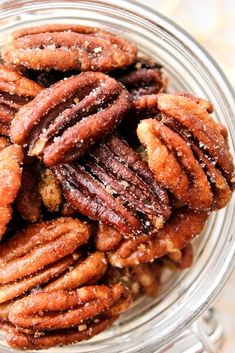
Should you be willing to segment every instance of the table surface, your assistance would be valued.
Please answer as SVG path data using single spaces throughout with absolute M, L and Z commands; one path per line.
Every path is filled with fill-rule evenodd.
M 233 0 L 168 0 L 138 0 L 170 18 L 176 22 L 198 40 L 212 55 L 222 68 L 233 86 L 235 88 L 235 20 L 235 1 Z M 215 306 L 219 313 L 224 325 L 225 333 L 225 339 L 223 347 L 219 353 L 231 353 L 235 352 L 235 303 L 234 299 L 235 283 L 235 270 L 216 302 Z

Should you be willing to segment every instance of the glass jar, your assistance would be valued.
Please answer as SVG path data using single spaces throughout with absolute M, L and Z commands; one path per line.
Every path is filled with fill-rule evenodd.
M 126 37 L 137 44 L 141 52 L 151 57 L 164 66 L 164 71 L 170 79 L 170 90 L 185 90 L 212 101 L 215 109 L 214 118 L 219 122 L 227 126 L 230 134 L 230 145 L 233 156 L 235 151 L 235 105 L 234 92 L 218 66 L 205 50 L 177 25 L 153 10 L 132 0 L 84 0 L 76 1 L 50 0 L 44 1 L 36 0 L 1 1 L 0 10 L 0 43 L 8 33 L 22 27 L 50 23 L 76 23 L 100 27 L 111 31 Z M 192 331 L 189 327 L 206 309 L 215 298 L 223 286 L 232 268 L 235 247 L 234 220 L 234 212 L 235 206 L 234 198 L 225 209 L 211 215 L 204 233 L 194 242 L 195 250 L 195 259 L 192 268 L 179 274 L 170 276 L 165 282 L 160 296 L 154 300 L 142 299 L 110 329 L 89 341 L 68 347 L 51 349 L 55 352 L 90 352 L 123 352 L 127 353 L 134 352 L 163 352 L 171 348 L 174 340 L 176 345 L 172 352 L 190 352 L 203 352 L 194 340 L 196 329 Z M 13 351 L 1 341 L 0 346 L 1 353 Z M 192 350 L 193 345 L 199 347 Z M 209 348 L 209 353 L 214 351 Z

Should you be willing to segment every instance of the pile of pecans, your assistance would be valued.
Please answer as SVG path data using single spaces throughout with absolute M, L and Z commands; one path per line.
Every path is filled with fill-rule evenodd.
M 211 212 L 224 207 L 230 200 L 235 184 L 234 167 L 227 141 L 227 129 L 212 119 L 213 107 L 211 103 L 186 92 L 167 93 L 167 80 L 160 65 L 138 53 L 136 45 L 118 36 L 100 29 L 76 25 L 53 24 L 14 31 L 7 39 L 2 51 L 4 65 L 0 65 L 0 327 L 6 334 L 6 341 L 10 346 L 20 349 L 40 349 L 87 340 L 107 328 L 142 295 L 156 296 L 160 288 L 163 267 L 183 269 L 191 266 L 193 259 L 191 240 L 201 232 Z

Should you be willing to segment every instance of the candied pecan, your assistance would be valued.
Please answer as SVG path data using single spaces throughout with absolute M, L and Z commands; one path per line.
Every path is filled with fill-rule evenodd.
M 199 102 L 203 101 L 190 95 L 181 96 L 169 94 L 158 94 L 156 103 L 161 113 L 161 122 L 151 119 L 143 121 L 138 125 L 137 134 L 140 140 L 147 147 L 148 161 L 149 165 L 154 174 L 156 179 L 172 192 L 176 198 L 194 209 L 218 209 L 224 207 L 230 199 L 234 185 L 234 168 L 232 158 L 227 144 L 225 130 L 211 118 L 206 108 L 208 104 Z
M 184 248 L 192 238 L 201 233 L 208 217 L 208 214 L 204 212 L 197 212 L 186 209 L 181 210 L 177 210 L 163 228 L 153 235 L 144 235 L 128 240 L 124 240 L 118 248 L 118 249 L 110 253 L 108 257 L 112 266 L 121 267 L 135 266 L 141 263 L 146 263 L 176 250 Z
M 12 214 L 11 204 L 16 197 L 20 187 L 21 181 L 21 168 L 20 166 L 23 158 L 22 149 L 20 146 L 12 145 L 8 145 L 8 139 L 1 137 L 0 140 L 0 241 L 2 236 L 6 230 L 6 227 L 11 218 Z
M 61 184 L 65 198 L 78 211 L 94 220 L 100 220 L 115 227 L 123 234 L 131 235 L 134 233 L 138 234 L 145 230 L 151 231 L 162 227 L 165 219 L 169 217 L 170 211 L 167 194 L 155 181 L 146 163 L 142 161 L 138 153 L 128 146 L 125 141 L 118 137 L 113 135 L 105 142 L 101 144 L 82 161 L 72 164 L 65 164 L 53 167 L 52 169 Z
M 129 67 L 125 70 L 120 70 L 116 73 L 114 73 L 114 77 L 118 80 L 122 82 L 129 92 L 133 101 L 140 96 L 154 94 L 165 91 L 167 82 L 161 70 L 161 66 L 159 64 L 146 60 L 142 60 L 140 59 L 133 65 Z
M 0 326 L 1 329 L 7 332 L 6 339 L 7 342 L 11 347 L 19 349 L 32 349 L 36 350 L 49 348 L 55 346 L 61 346 L 68 345 L 90 339 L 91 338 L 96 335 L 110 327 L 117 318 L 115 315 L 111 317 L 106 317 L 97 319 L 89 324 L 83 324 L 78 327 L 72 329 L 68 329 L 56 330 L 44 332 L 26 333 L 21 330 L 15 328 L 15 326 L 7 324 L 1 325 Z
M 135 60 L 137 51 L 136 46 L 125 39 L 103 30 L 97 28 L 78 25 L 62 24 L 52 24 L 17 30 L 10 35 L 5 44 L 2 55 L 5 61 L 17 66 L 22 65 L 26 67 L 38 70 L 47 69 L 53 69 L 62 71 L 75 70 L 88 71 L 90 70 L 107 72 L 116 68 L 124 67 L 132 64 Z
M 55 329 L 70 328 L 84 323 L 88 320 L 100 314 L 104 311 L 112 307 L 121 297 L 125 290 L 123 286 L 118 284 L 111 287 L 110 286 L 102 285 L 87 286 L 74 290 L 62 290 L 47 292 L 39 292 L 28 296 L 14 303 L 9 312 L 9 321 L 19 327 L 37 330 L 50 330 Z
M 93 143 L 107 135 L 115 128 L 129 108 L 129 98 L 128 93 L 123 86 L 114 79 L 102 73 L 94 72 L 86 72 L 59 82 L 48 88 L 43 90 L 34 100 L 20 109 L 12 123 L 11 130 L 11 137 L 14 142 L 21 145 L 27 143 L 29 148 L 29 155 L 42 157 L 45 165 L 52 165 L 73 160 L 85 153 Z
M 129 289 L 131 296 L 134 300 L 138 298 L 144 294 L 150 296 L 155 296 L 159 293 L 161 284 L 162 266 L 155 261 L 153 262 L 140 264 L 136 266 L 130 267 L 120 268 L 110 267 L 106 275 L 106 279 L 109 284 L 122 283 L 124 287 Z
M 41 179 L 39 185 L 39 192 L 41 196 L 43 203 L 48 210 L 52 212 L 58 211 L 59 207 L 62 202 L 62 193 L 57 181 L 57 180 L 52 172 L 49 168 L 44 169 L 41 174 Z
M 37 165 L 33 164 L 27 164 L 29 165 L 24 165 L 22 173 L 22 181 L 20 190 L 16 200 L 16 206 L 17 210 L 20 214 L 23 219 L 31 222 L 35 222 L 39 220 L 41 216 L 41 198 L 38 190 L 39 176 L 39 172 L 37 168 Z
M 168 253 L 166 257 L 167 259 L 167 263 L 171 262 L 170 266 L 171 265 L 173 264 L 173 268 L 183 269 L 191 267 L 193 262 L 193 249 L 191 244 L 189 242 L 186 247 L 182 248 L 181 250 L 177 249 L 175 251 L 171 252 Z
M 0 65 L 0 134 L 9 136 L 10 124 L 19 108 L 23 105 L 30 101 L 34 97 L 41 91 L 42 87 L 33 81 L 25 77 L 20 73 L 11 68 Z
M 112 250 L 116 247 L 117 247 L 120 242 L 123 238 L 123 235 L 116 229 L 104 223 L 100 222 L 99 223 L 98 228 L 95 240 L 95 243 L 97 250 L 105 252 Z
M 17 234 L 6 243 L 0 247 L 0 304 L 15 297 L 36 286 L 46 282 L 60 273 L 65 271 L 67 267 L 75 262 L 74 256 L 71 255 L 78 247 L 87 242 L 90 232 L 88 225 L 81 221 L 70 218 L 58 218 L 58 219 L 37 224 L 30 226 Z
M 60 211 L 61 215 L 66 216 L 70 216 L 70 217 L 74 216 L 77 212 L 66 200 L 65 203 L 64 201 L 61 207 L 61 210 Z

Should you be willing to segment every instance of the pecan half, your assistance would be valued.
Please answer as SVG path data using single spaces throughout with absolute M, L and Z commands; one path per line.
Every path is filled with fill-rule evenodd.
M 97 250 L 104 252 L 106 252 L 112 250 L 117 247 L 123 238 L 123 235 L 116 229 L 104 223 L 100 222 L 99 223 L 95 239 L 95 243 Z
M 161 70 L 161 66 L 160 65 L 149 60 L 139 59 L 134 65 L 130 66 L 125 70 L 119 70 L 118 72 L 114 73 L 114 77 L 118 80 L 122 82 L 129 92 L 133 101 L 140 96 L 154 94 L 165 91 L 167 83 L 167 81 L 163 74 Z
M 22 175 L 22 181 L 19 193 L 16 200 L 16 208 L 19 213 L 23 219 L 31 222 L 35 222 L 39 220 L 41 216 L 41 198 L 38 190 L 39 178 L 39 173 L 38 166 L 34 164 L 25 164 L 23 168 Z
M 128 240 L 124 240 L 118 248 L 118 249 L 109 254 L 108 259 L 112 266 L 121 267 L 125 267 L 134 266 L 139 264 L 148 262 L 165 255 L 170 252 L 174 252 L 175 250 L 185 248 L 190 241 L 197 235 L 201 233 L 208 217 L 208 214 L 204 212 L 197 212 L 186 209 L 176 211 L 163 228 L 153 235 L 145 235 Z
M 181 250 L 177 249 L 172 252 L 169 252 L 167 255 L 164 259 L 164 264 L 170 265 L 169 266 L 170 268 L 175 269 L 180 269 L 180 270 L 188 268 L 192 266 L 193 260 L 193 249 L 191 244 L 189 242 L 186 247 L 182 248 Z
M 147 149 L 148 163 L 158 182 L 162 184 L 173 193 L 176 198 L 193 209 L 203 210 L 216 209 L 224 207 L 230 199 L 234 185 L 234 168 L 232 158 L 222 129 L 211 117 L 207 111 L 211 109 L 205 102 L 198 101 L 190 95 L 188 96 L 181 96 L 166 94 L 159 94 L 157 98 L 157 106 L 161 113 L 161 122 L 151 119 L 145 120 L 140 123 L 137 130 L 138 137 Z
M 42 87 L 33 81 L 25 77 L 20 73 L 11 68 L 0 65 L 0 134 L 9 136 L 11 122 L 19 108 L 31 100 L 41 91 Z
M 59 82 L 52 86 L 44 90 L 31 102 L 21 108 L 12 123 L 11 130 L 11 136 L 12 140 L 21 145 L 28 143 L 30 156 L 36 155 L 42 157 L 45 165 L 52 165 L 73 160 L 85 153 L 90 147 L 95 142 L 111 132 L 115 128 L 129 108 L 129 97 L 127 92 L 122 85 L 115 80 L 102 73 L 92 72 L 87 72 Z
M 36 286 L 46 282 L 60 273 L 65 271 L 69 265 L 75 262 L 74 256 L 68 256 L 73 253 L 78 247 L 87 242 L 90 234 L 90 230 L 87 224 L 71 218 L 58 218 L 58 219 L 37 224 L 30 226 L 17 234 L 6 243 L 0 247 L 0 303 L 7 301 L 19 295 Z
M 0 137 L 0 241 L 2 237 L 6 230 L 6 227 L 11 218 L 12 214 L 12 210 L 11 205 L 15 199 L 19 190 L 21 183 L 21 164 L 23 157 L 22 150 L 20 146 L 10 145 L 6 138 Z
M 113 135 L 105 143 L 101 144 L 86 158 L 78 164 L 66 164 L 53 167 L 53 171 L 61 184 L 65 198 L 78 211 L 94 220 L 100 220 L 115 227 L 122 233 L 130 235 L 153 230 L 162 227 L 164 220 L 168 218 L 170 213 L 167 194 L 155 181 L 146 163 L 142 161 L 138 153 L 128 146 L 125 141 L 118 137 Z
M 17 66 L 22 65 L 26 67 L 38 70 L 47 69 L 53 69 L 63 71 L 74 70 L 88 71 L 90 70 L 107 72 L 113 69 L 127 66 L 131 64 L 135 61 L 137 51 L 136 46 L 125 39 L 100 29 L 86 26 L 62 24 L 53 24 L 17 30 L 10 35 L 5 44 L 2 55 L 5 61 Z

